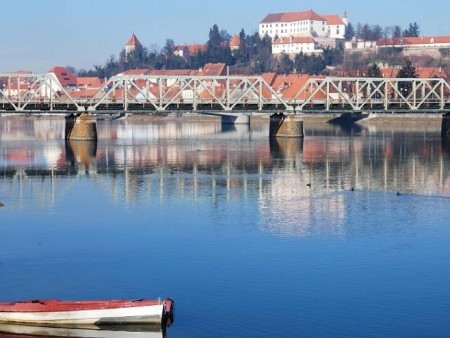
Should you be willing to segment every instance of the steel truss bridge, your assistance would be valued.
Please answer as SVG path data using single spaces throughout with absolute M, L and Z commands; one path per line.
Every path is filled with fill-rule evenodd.
M 256 76 L 117 76 L 111 77 L 92 99 L 87 96 L 87 88 L 64 88 L 53 73 L 41 74 L 0 74 L 0 112 L 33 113 L 66 113 L 87 111 L 95 113 L 134 112 L 160 112 L 239 113 L 245 112 L 260 113 L 267 113 L 284 111 L 316 113 L 369 112 L 424 112 L 445 113 L 450 112 L 450 85 L 442 78 L 410 78 L 406 79 L 390 78 L 328 77 L 307 79 L 300 85 L 291 84 L 291 88 L 280 93 L 277 89 L 271 87 L 262 77 Z M 86 96 L 80 95 L 86 90 Z

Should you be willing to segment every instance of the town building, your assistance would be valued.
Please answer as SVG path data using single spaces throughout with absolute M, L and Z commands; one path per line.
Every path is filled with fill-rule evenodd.
M 266 35 L 273 39 L 283 37 L 329 37 L 339 39 L 344 39 L 346 27 L 348 23 L 348 17 L 346 13 L 344 15 L 344 19 L 342 19 L 337 15 L 320 15 L 312 10 L 308 11 L 269 14 L 259 23 L 259 35 L 262 37 Z
M 287 54 L 292 57 L 296 54 L 302 53 L 307 55 L 318 54 L 322 53 L 324 51 L 318 48 L 316 41 L 311 37 L 283 37 L 275 39 L 272 43 L 272 55 L 279 56 L 283 54 Z
M 206 51 L 206 46 L 203 44 L 186 44 L 182 45 L 176 45 L 173 50 L 173 54 L 180 57 L 185 58 L 196 55 L 198 52 L 203 53 Z

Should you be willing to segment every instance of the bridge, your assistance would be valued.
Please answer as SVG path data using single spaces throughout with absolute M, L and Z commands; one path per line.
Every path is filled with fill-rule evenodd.
M 443 78 L 410 78 L 406 79 L 392 78 L 330 77 L 305 77 L 303 83 L 292 85 L 283 91 L 272 88 L 261 76 L 112 76 L 93 97 L 74 95 L 76 91 L 84 91 L 80 88 L 64 88 L 53 73 L 42 74 L 0 73 L 0 113 L 59 113 L 88 112 L 96 114 L 122 112 L 135 112 L 146 113 L 165 112 L 230 113 L 270 113 L 277 112 L 316 113 L 369 112 L 387 112 L 392 113 L 413 112 L 446 113 L 450 112 L 450 86 Z

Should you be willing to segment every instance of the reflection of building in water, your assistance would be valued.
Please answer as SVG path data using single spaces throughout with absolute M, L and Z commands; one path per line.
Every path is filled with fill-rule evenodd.
M 120 123 L 109 123 L 109 125 L 105 125 L 99 124 L 98 132 L 100 138 L 126 140 L 136 140 L 143 139 L 147 140 L 170 139 L 176 139 L 198 137 L 198 136 L 219 134 L 221 131 L 221 125 L 216 120 L 208 123 L 194 123 L 184 120 L 182 122 L 147 123 L 147 122 L 138 123 L 125 121 L 120 121 Z
M 69 181 L 76 175 L 85 175 L 87 166 L 90 177 L 96 175 L 94 182 L 110 193 L 116 200 L 130 203 L 147 199 L 210 198 L 215 203 L 225 203 L 229 200 L 247 198 L 258 199 L 263 217 L 271 221 L 262 225 L 267 231 L 302 235 L 316 231 L 342 232 L 341 226 L 345 217 L 345 201 L 339 193 L 352 187 L 359 190 L 382 190 L 407 193 L 450 196 L 449 152 L 441 141 L 439 133 L 379 132 L 356 136 L 307 136 L 303 141 L 292 139 L 268 140 L 266 126 L 249 132 L 243 129 L 219 134 L 220 124 L 214 123 L 187 124 L 183 127 L 178 124 L 142 124 L 105 122 L 99 127 L 104 133 L 96 148 L 88 145 L 84 147 L 70 145 L 66 148 L 63 139 L 30 142 L 20 139 L 27 134 L 22 132 L 18 120 L 8 123 L 0 119 L 2 138 L 0 145 L 0 180 L 10 180 L 20 174 L 27 179 L 21 179 L 22 193 L 27 192 L 26 185 L 38 184 L 42 179 L 50 184 L 55 197 L 60 193 L 60 185 L 53 186 L 56 177 L 62 181 Z M 29 135 L 50 135 L 57 124 L 45 124 L 25 119 L 22 123 L 25 130 L 31 130 Z M 321 217 L 323 229 L 308 229 L 312 219 Z M 12 185 L 19 185 L 18 179 L 12 179 Z
M 325 195 L 319 190 L 323 187 L 314 188 L 311 183 L 311 188 L 307 186 L 309 182 L 309 175 L 306 168 L 298 170 L 293 169 L 287 170 L 280 169 L 279 171 L 275 172 L 270 184 L 264 188 L 259 204 L 261 216 L 261 226 L 264 231 L 275 233 L 287 236 L 304 236 L 319 232 L 338 234 L 342 233 L 342 227 L 345 216 L 345 201 L 343 195 Z M 312 224 L 321 224 L 321 229 L 315 229 L 311 228 Z M 321 218 L 321 222 L 316 221 Z
M 47 119 L 41 119 L 21 117 L 22 118 L 10 118 L 0 119 L 0 139 L 4 141 L 44 140 L 64 139 L 64 133 L 65 123 L 63 118 Z

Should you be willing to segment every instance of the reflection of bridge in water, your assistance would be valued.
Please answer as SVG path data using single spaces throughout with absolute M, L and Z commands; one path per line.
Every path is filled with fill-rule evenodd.
M 396 142 L 395 135 L 358 138 L 308 137 L 304 140 L 284 139 L 268 141 L 263 139 L 257 139 L 237 147 L 232 142 L 224 144 L 200 142 L 201 151 L 194 150 L 181 143 L 169 147 L 166 142 L 138 146 L 98 144 L 86 142 L 62 145 L 61 151 L 62 159 L 58 159 L 53 167 L 37 167 L 25 163 L 10 165 L 8 159 L 4 159 L 0 172 L 2 198 L 30 200 L 27 194 L 34 194 L 43 206 L 58 200 L 60 194 L 66 194 L 77 181 L 86 179 L 110 193 L 113 200 L 134 203 L 143 198 L 159 198 L 170 190 L 175 198 L 197 198 L 210 195 L 212 200 L 233 199 L 234 194 L 256 195 L 261 201 L 269 199 L 273 209 L 279 204 L 285 209 L 300 197 L 308 198 L 346 190 L 352 187 L 362 190 L 399 191 L 413 194 L 417 192 L 433 195 L 450 195 L 450 173 L 449 149 L 442 146 L 440 139 L 429 135 L 417 138 L 409 138 L 407 142 Z M 3 148 L 3 157 L 9 154 L 8 149 Z M 311 182 L 311 189 L 306 185 Z
M 290 111 L 315 113 L 320 112 L 340 113 L 345 112 L 429 112 L 442 113 L 450 111 L 450 85 L 443 79 L 436 78 L 424 79 L 347 78 L 328 77 L 322 78 L 310 78 L 297 88 L 292 87 L 282 94 L 270 86 L 262 77 L 254 76 L 113 76 L 94 97 L 76 100 L 71 97 L 70 90 L 63 88 L 54 74 L 48 74 L 0 74 L 1 85 L 0 90 L 0 111 L 5 112 L 37 113 L 56 112 L 65 113 L 87 111 L 94 113 L 129 112 L 153 113 L 157 112 L 240 113 L 248 112 L 257 113 L 268 113 L 276 111 Z

